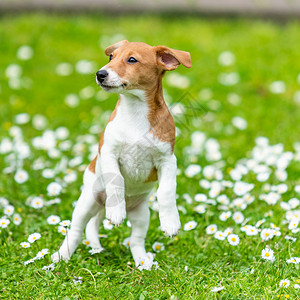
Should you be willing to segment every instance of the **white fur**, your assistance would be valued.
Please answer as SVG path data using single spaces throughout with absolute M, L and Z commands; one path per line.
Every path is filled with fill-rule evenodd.
M 156 182 L 146 182 L 152 168 L 156 167 L 158 171 L 159 187 L 157 193 L 159 208 L 159 216 L 162 230 L 169 236 L 177 234 L 180 228 L 179 214 L 176 205 L 176 157 L 171 152 L 171 144 L 161 141 L 150 132 L 150 124 L 148 118 L 148 108 L 144 92 L 140 90 L 135 90 L 120 95 L 120 104 L 117 108 L 117 112 L 114 119 L 107 125 L 104 135 L 104 143 L 98 156 L 94 175 L 87 169 L 84 175 L 84 188 L 74 211 L 72 219 L 72 225 L 59 251 L 52 256 L 52 260 L 56 261 L 61 257 L 66 260 L 70 258 L 80 241 L 82 232 L 88 221 L 86 235 L 93 248 L 102 248 L 98 239 L 98 227 L 104 216 L 104 207 L 95 200 L 105 191 L 107 200 L 101 199 L 105 204 L 106 218 L 117 226 L 123 222 L 127 214 L 132 226 L 130 246 L 134 259 L 137 265 L 140 258 L 146 255 L 144 243 L 149 223 L 148 197 Z M 109 84 L 113 83 L 117 84 L 121 81 L 112 70 L 108 70 L 110 79 Z

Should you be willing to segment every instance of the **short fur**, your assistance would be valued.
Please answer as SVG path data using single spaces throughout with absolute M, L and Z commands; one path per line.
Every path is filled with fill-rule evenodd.
M 59 251 L 52 255 L 52 260 L 56 262 L 60 259 L 68 260 L 71 256 L 80 242 L 83 230 L 86 225 L 86 236 L 90 243 L 91 247 L 102 249 L 98 236 L 99 226 L 105 215 L 115 226 L 120 225 L 127 216 L 131 223 L 132 229 L 130 240 L 130 247 L 136 266 L 146 254 L 144 243 L 149 224 L 149 217 L 148 198 L 158 179 L 159 184 L 157 195 L 161 228 L 167 236 L 175 236 L 180 230 L 180 221 L 176 203 L 176 158 L 174 154 L 175 128 L 173 119 L 163 99 L 162 86 L 162 78 L 166 71 L 175 69 L 181 64 L 190 69 L 191 62 L 189 53 L 162 46 L 152 47 L 143 43 L 131 43 L 127 41 L 122 41 L 109 47 L 105 51 L 106 55 L 112 56 L 111 61 L 99 71 L 107 71 L 105 79 L 98 77 L 97 82 L 105 91 L 120 94 L 119 100 L 100 139 L 98 154 L 85 171 L 84 176 L 84 187 L 73 214 L 71 227 Z M 133 57 L 138 61 L 134 63 L 128 62 L 129 57 Z

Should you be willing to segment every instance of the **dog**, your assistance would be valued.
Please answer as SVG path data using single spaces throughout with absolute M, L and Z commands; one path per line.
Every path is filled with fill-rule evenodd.
M 178 234 L 181 226 L 179 215 L 176 204 L 176 179 L 177 165 L 174 153 L 175 131 L 174 121 L 163 98 L 162 79 L 166 71 L 175 70 L 180 64 L 191 69 L 191 58 L 188 52 L 172 49 L 165 46 L 152 46 L 139 42 L 130 42 L 124 40 L 106 48 L 105 53 L 109 58 L 109 62 L 96 73 L 96 82 L 106 92 L 120 94 L 117 104 L 109 119 L 106 127 L 100 138 L 98 154 L 85 170 L 83 179 L 84 183 L 81 195 L 73 212 L 71 226 L 59 250 L 52 255 L 52 261 L 56 262 L 61 259 L 68 261 L 80 242 L 84 228 L 86 227 L 86 237 L 92 248 L 102 250 L 99 238 L 99 226 L 105 216 L 113 225 L 118 226 L 128 217 L 132 228 L 130 239 L 130 250 L 137 267 L 140 263 L 142 258 L 146 257 L 145 245 L 145 239 L 149 225 L 150 214 L 148 204 L 150 193 L 158 182 L 157 199 L 159 207 L 160 226 L 165 235 L 171 237 Z

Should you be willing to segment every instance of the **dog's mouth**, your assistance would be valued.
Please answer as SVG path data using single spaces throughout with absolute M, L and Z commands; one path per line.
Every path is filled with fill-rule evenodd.
M 117 85 L 110 85 L 102 83 L 99 85 L 103 88 L 108 89 L 113 89 L 124 88 L 128 85 L 125 83 L 124 83 L 120 85 L 116 86 Z

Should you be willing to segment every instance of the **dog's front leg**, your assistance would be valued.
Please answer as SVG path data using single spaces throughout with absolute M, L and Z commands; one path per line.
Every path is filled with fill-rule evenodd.
M 113 224 L 117 226 L 123 223 L 123 222 L 126 217 L 125 189 L 124 183 L 124 179 L 120 171 L 118 161 L 117 155 L 107 146 L 103 144 L 101 151 L 101 167 L 103 179 L 105 185 L 106 197 L 106 202 L 105 206 L 106 208 L 106 218 Z
M 176 158 L 174 154 L 162 160 L 162 162 L 158 165 L 158 173 L 159 187 L 157 193 L 157 198 L 159 206 L 159 214 L 161 229 L 167 236 L 172 236 L 177 235 L 180 229 L 181 225 L 178 210 L 176 204 L 176 177 L 177 167 Z

